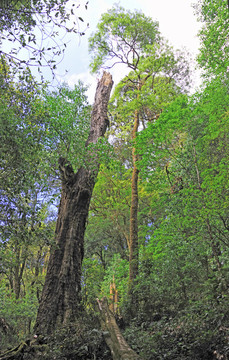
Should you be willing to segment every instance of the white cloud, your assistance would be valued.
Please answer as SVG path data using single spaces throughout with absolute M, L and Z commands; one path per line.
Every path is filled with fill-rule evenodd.
M 89 86 L 87 93 L 88 99 L 91 104 L 92 104 L 94 100 L 95 92 L 97 84 L 97 79 L 89 73 L 89 71 L 82 73 L 76 73 L 69 75 L 66 76 L 64 80 L 72 89 L 74 86 L 74 85 L 78 84 L 79 80 L 83 82 L 84 84 Z

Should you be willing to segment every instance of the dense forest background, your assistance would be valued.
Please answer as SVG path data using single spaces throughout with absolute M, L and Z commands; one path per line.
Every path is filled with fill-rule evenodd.
M 92 169 L 93 165 L 90 155 L 96 153 L 100 166 L 91 201 L 84 239 L 84 254 L 81 272 L 80 306 L 82 310 L 81 315 L 69 325 L 58 324 L 48 339 L 48 346 L 40 359 L 111 359 L 110 353 L 104 342 L 96 308 L 96 299 L 106 296 L 127 342 L 144 359 L 193 359 L 229 359 L 229 300 L 228 295 L 229 273 L 229 198 L 228 186 L 229 152 L 229 59 L 228 43 L 229 15 L 227 0 L 201 0 L 195 10 L 202 27 L 199 34 L 201 45 L 197 61 L 202 74 L 203 85 L 194 94 L 190 94 L 192 76 L 188 55 L 169 46 L 159 30 L 159 25 L 140 12 L 130 12 L 117 5 L 103 15 L 95 33 L 90 37 L 89 46 L 92 57 L 91 72 L 112 68 L 117 63 L 123 63 L 129 71 L 128 75 L 115 86 L 109 105 L 109 129 L 96 145 L 85 146 L 90 130 L 90 119 L 92 108 L 86 97 L 87 86 L 80 82 L 73 90 L 65 84 L 52 91 L 44 81 L 42 85 L 30 73 L 35 61 L 41 72 L 45 62 L 55 73 L 55 59 L 62 54 L 61 48 L 33 49 L 28 62 L 16 58 L 16 49 L 8 53 L 1 53 L 0 66 L 1 175 L 0 180 L 0 346 L 3 351 L 34 335 L 34 327 L 43 289 L 50 253 L 55 250 L 56 223 L 63 179 L 60 159 L 64 159 L 65 171 L 76 173 L 80 168 Z M 13 29 L 15 22 L 15 9 L 1 13 L 0 29 L 7 39 L 18 38 L 21 47 L 36 46 L 36 40 L 32 35 L 35 24 L 30 11 L 17 18 L 17 30 Z M 47 14 L 45 21 L 59 20 L 62 28 L 69 30 L 63 4 L 53 9 L 56 3 L 51 3 L 41 10 Z M 49 50 L 54 52 L 48 61 L 45 55 Z M 31 6 L 24 2 L 25 9 Z

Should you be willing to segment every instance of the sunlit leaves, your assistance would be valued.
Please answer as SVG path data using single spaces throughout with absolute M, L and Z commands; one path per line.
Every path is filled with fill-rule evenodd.
M 98 71 L 101 67 L 106 68 L 114 67 L 114 64 L 121 63 L 126 65 L 133 70 L 137 68 L 140 57 L 146 51 L 148 45 L 158 42 L 160 37 L 158 29 L 158 23 L 147 17 L 142 13 L 136 11 L 133 13 L 117 5 L 106 13 L 102 15 L 101 20 L 97 27 L 97 31 L 89 38 L 89 50 L 92 54 L 92 59 L 91 66 L 92 72 Z
M 198 59 L 199 63 L 204 70 L 206 75 L 217 75 L 222 74 L 226 75 L 228 71 L 229 61 L 229 30 L 229 26 L 228 5 L 226 0 L 213 0 L 210 2 L 206 0 L 201 0 L 197 7 L 197 13 L 201 22 L 203 23 L 202 29 L 200 30 L 199 35 L 201 42 L 200 55 L 199 53 Z
M 225 261 L 224 252 L 228 253 L 229 239 L 227 226 L 228 210 L 228 156 L 229 152 L 228 143 L 228 90 L 223 79 L 218 78 L 201 91 L 189 99 L 185 96 L 180 97 L 163 111 L 156 123 L 150 123 L 147 129 L 141 132 L 138 137 L 138 148 L 141 153 L 141 159 L 140 164 L 144 178 L 148 184 L 147 188 L 149 192 L 157 190 L 160 195 L 158 199 L 153 200 L 151 206 L 154 211 L 159 208 L 161 212 L 161 218 L 155 218 L 155 228 L 145 251 L 152 254 L 152 262 L 156 262 L 160 268 L 163 263 L 163 269 L 168 266 L 171 270 L 165 272 L 174 271 L 174 264 L 176 264 L 174 276 L 178 276 L 177 281 L 187 286 L 184 295 L 192 297 L 192 290 L 187 278 L 188 274 L 191 270 L 198 283 L 205 273 L 206 279 L 209 270 L 220 268 L 219 261 L 222 261 L 222 269 L 227 268 Z M 186 274 L 189 261 L 193 261 L 196 265 L 190 268 Z M 217 274 L 219 283 L 222 275 Z M 184 280 L 178 278 L 180 272 Z M 212 261 L 208 260 L 211 253 Z M 163 259 L 161 265 L 159 259 Z M 203 274 L 198 273 L 203 270 Z
M 70 160 L 75 169 L 84 164 L 85 148 L 84 144 L 88 135 L 90 116 L 90 108 L 87 102 L 85 93 L 86 89 L 81 82 L 73 90 L 69 89 L 66 85 L 61 87 L 59 90 L 45 94 L 45 105 L 47 112 L 47 118 L 44 125 L 46 134 L 46 138 L 45 142 L 47 147 L 49 150 L 49 157 L 53 159 L 54 162 L 58 160 L 57 154 Z

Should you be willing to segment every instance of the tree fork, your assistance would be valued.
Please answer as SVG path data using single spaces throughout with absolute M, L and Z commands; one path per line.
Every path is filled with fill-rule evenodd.
M 81 270 L 84 251 L 84 234 L 92 193 L 99 168 L 99 164 L 96 150 L 92 150 L 90 154 L 93 170 L 89 165 L 87 168 L 81 167 L 75 174 L 70 163 L 66 162 L 64 158 L 59 158 L 59 163 L 62 185 L 62 189 L 55 234 L 56 243 L 51 250 L 45 282 L 41 298 L 34 330 L 36 334 L 43 335 L 52 333 L 59 324 L 65 324 L 76 319 L 80 309 L 81 275 Z M 99 138 L 105 134 L 108 125 L 107 108 L 113 83 L 111 75 L 105 71 L 97 86 L 94 103 L 91 116 L 90 132 L 85 146 L 91 143 L 96 144 Z

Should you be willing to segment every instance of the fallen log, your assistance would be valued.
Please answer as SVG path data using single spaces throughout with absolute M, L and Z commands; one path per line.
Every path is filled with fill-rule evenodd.
M 107 298 L 102 298 L 101 300 L 97 299 L 98 307 L 99 307 L 100 319 L 101 326 L 106 343 L 110 349 L 112 354 L 113 360 L 141 360 L 138 354 L 128 345 L 123 336 L 116 322 L 114 314 L 110 311 Z

